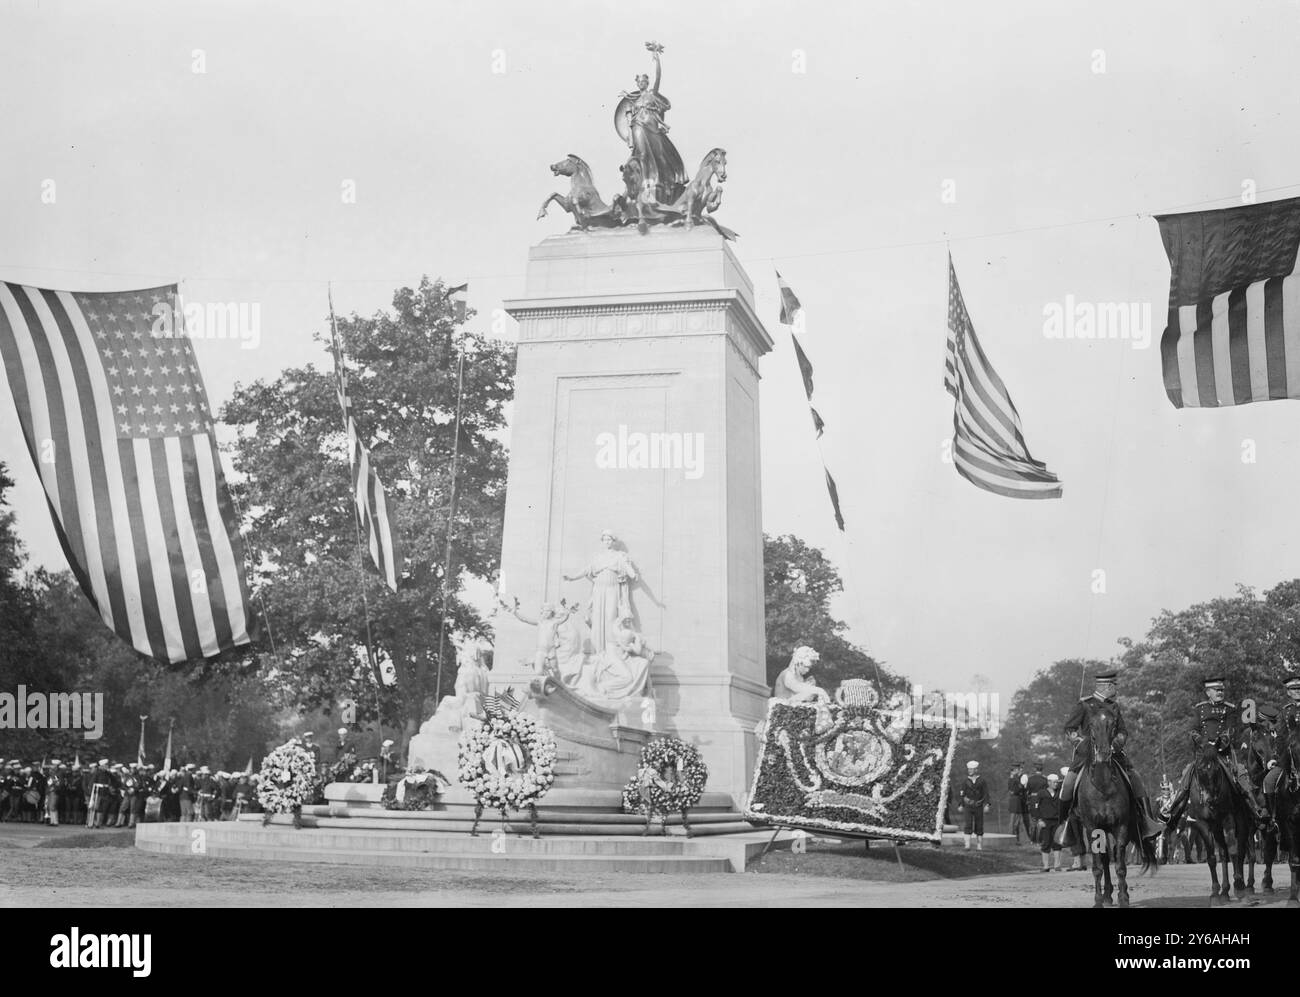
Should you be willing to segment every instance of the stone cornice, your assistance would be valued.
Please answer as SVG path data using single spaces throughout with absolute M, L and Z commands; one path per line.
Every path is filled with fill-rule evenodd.
M 770 351 L 774 343 L 744 294 L 735 288 L 702 291 L 662 292 L 567 297 L 537 297 L 505 301 L 506 311 L 520 323 L 520 343 L 726 334 L 755 367 L 757 358 Z

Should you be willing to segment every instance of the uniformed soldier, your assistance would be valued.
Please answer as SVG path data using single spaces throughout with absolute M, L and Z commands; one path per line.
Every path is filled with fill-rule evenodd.
M 60 815 L 63 823 L 72 825 L 84 823 L 85 798 L 82 783 L 82 767 L 79 762 L 75 761 L 65 774 L 63 788 L 64 812 Z
M 975 834 L 978 850 L 982 851 L 982 841 L 984 830 L 984 815 L 990 807 L 990 793 L 988 783 L 979 772 L 979 761 L 972 760 L 967 762 L 968 777 L 961 785 L 958 792 L 959 810 L 966 813 L 963 836 L 966 850 L 970 850 L 971 833 Z
M 196 791 L 196 784 L 195 773 L 197 766 L 189 762 L 179 774 L 174 788 L 179 802 L 181 822 L 192 822 L 194 818 L 194 803 Z
M 1088 761 L 1090 746 L 1087 739 L 1087 732 L 1095 715 L 1100 712 L 1109 713 L 1112 719 L 1112 756 L 1128 779 L 1133 801 L 1137 811 L 1143 839 L 1157 837 L 1165 827 L 1150 814 L 1145 786 L 1140 776 L 1129 762 L 1123 749 L 1127 740 L 1127 733 L 1120 707 L 1116 699 L 1118 672 L 1113 670 L 1094 675 L 1095 687 L 1092 695 L 1081 698 L 1065 722 L 1065 732 L 1075 743 L 1073 755 L 1061 792 L 1063 806 L 1062 823 L 1066 822 L 1073 807 L 1073 796 L 1079 772 Z
M 123 785 L 122 766 L 119 762 L 109 766 L 110 788 L 103 823 L 103 827 L 112 828 L 117 826 L 123 795 Z
M 104 826 L 112 789 L 112 778 L 110 772 L 108 759 L 100 759 L 91 774 L 91 793 L 87 808 L 88 828 L 97 829 Z
M 233 787 L 232 806 L 230 820 L 238 820 L 240 814 L 248 810 L 248 801 L 251 789 L 250 779 L 248 773 L 236 773 L 233 779 Z
M 143 819 L 148 797 L 151 791 L 151 780 L 149 776 L 147 766 L 142 766 L 137 763 L 132 766 L 134 782 L 135 783 L 128 820 L 128 828 L 135 828 Z
M 1237 704 L 1226 701 L 1226 681 L 1221 675 L 1204 680 L 1206 698 L 1195 707 L 1196 726 L 1193 733 L 1194 742 L 1198 747 L 1206 742 L 1219 744 L 1217 756 L 1229 778 L 1229 782 L 1239 791 L 1257 820 L 1267 825 L 1269 819 L 1268 813 L 1256 801 L 1247 771 L 1237 758 L 1234 749 L 1241 741 L 1240 710 Z M 1161 815 L 1167 823 L 1177 819 L 1188 801 L 1194 761 L 1185 766 L 1177 793 Z
M 1291 675 L 1283 682 L 1288 700 L 1278 712 L 1275 736 L 1275 743 L 1287 743 L 1290 733 L 1300 726 L 1300 675 Z M 1263 789 L 1266 810 L 1271 820 L 1276 818 L 1276 790 L 1278 782 L 1290 769 L 1291 760 L 1289 752 L 1280 752 L 1282 758 L 1269 759 L 1269 770 L 1264 780 Z
M 217 797 L 217 783 L 208 766 L 204 765 L 199 768 L 195 784 L 198 800 L 198 808 L 197 819 L 201 821 L 209 821 L 214 819 L 213 815 L 214 807 Z
M 137 765 L 122 766 L 119 773 L 121 785 L 121 798 L 116 819 L 114 826 L 121 828 L 127 827 L 130 821 L 130 816 L 138 788 L 138 781 L 136 773 Z
M 56 759 L 50 762 L 46 783 L 46 794 L 44 804 L 45 822 L 51 826 L 59 826 L 60 820 L 59 814 L 62 803 L 62 793 L 64 778 L 62 770 L 64 765 Z

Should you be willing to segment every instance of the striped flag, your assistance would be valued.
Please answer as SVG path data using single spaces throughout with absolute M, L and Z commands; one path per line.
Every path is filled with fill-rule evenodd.
M 352 498 L 358 523 L 373 562 L 391 589 L 397 592 L 402 556 L 395 539 L 385 489 L 370 463 L 370 451 L 360 439 L 353 415 L 331 296 L 331 341 L 335 364 L 336 392 L 344 418 L 352 480 Z M 379 672 L 372 661 L 377 677 Z
M 949 254 L 949 293 L 947 355 L 943 385 L 955 398 L 954 417 L 953 459 L 958 473 L 980 488 L 1008 497 L 1034 499 L 1061 498 L 1063 488 L 1055 475 L 1047 471 L 1045 464 L 1032 458 L 1024 441 L 1019 416 L 1003 382 L 991 366 L 978 341 L 957 282 L 952 259 Z
M 250 619 L 242 543 L 220 465 L 206 393 L 182 320 L 176 284 L 137 291 L 102 293 L 56 291 L 0 282 L 0 354 L 28 449 L 43 485 L 57 534 L 73 574 L 105 623 L 141 653 L 171 664 L 203 658 L 249 642 Z
M 1276 399 L 1300 398 L 1300 276 L 1297 272 L 1297 253 L 1300 248 L 1300 198 L 1239 207 L 1156 217 L 1171 269 L 1167 325 L 1161 340 L 1163 378 L 1167 394 L 1174 407 L 1222 407 Z
M 781 324 L 793 325 L 802 311 L 802 306 L 792 289 L 776 270 L 781 304 L 781 308 L 779 320 Z

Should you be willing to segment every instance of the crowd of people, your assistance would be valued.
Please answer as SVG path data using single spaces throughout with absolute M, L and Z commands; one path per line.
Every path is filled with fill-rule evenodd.
M 257 812 L 257 773 L 212 771 L 209 766 L 192 764 L 166 770 L 154 765 L 114 763 L 105 758 L 84 766 L 55 759 L 39 764 L 0 760 L 0 820 L 58 825 L 81 825 L 93 829 L 109 827 L 128 828 L 147 821 L 231 820 L 246 812 Z
M 192 763 L 169 768 L 140 763 L 115 763 L 106 758 L 83 766 L 78 759 L 70 764 L 54 759 L 38 763 L 0 759 L 0 821 L 72 825 L 90 828 L 130 828 L 141 822 L 234 820 L 242 813 L 261 813 L 257 798 L 258 774 L 250 770 L 230 772 Z M 393 770 L 392 740 L 384 740 L 379 758 L 359 760 L 349 729 L 339 728 L 333 764 L 324 765 L 312 731 L 305 732 L 294 740 L 313 755 L 321 783 L 385 781 Z

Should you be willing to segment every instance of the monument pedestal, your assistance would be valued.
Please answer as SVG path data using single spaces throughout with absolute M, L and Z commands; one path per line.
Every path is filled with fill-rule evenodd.
M 638 630 L 655 651 L 648 694 L 620 712 L 640 714 L 639 727 L 680 737 L 700 748 L 710 769 L 710 789 L 742 797 L 757 750 L 753 733 L 766 708 L 759 431 L 758 360 L 773 344 L 754 311 L 752 286 L 728 243 L 710 227 L 622 229 L 551 236 L 530 251 L 525 297 L 506 303 L 520 327 L 501 570 L 507 597 L 518 597 L 522 614 L 535 619 L 542 603 L 587 603 L 592 582 L 562 580 L 583 571 L 600 548 L 601 530 L 610 530 L 637 568 L 629 597 Z M 538 630 L 505 614 L 497 617 L 492 687 L 524 689 L 538 676 L 533 667 Z M 636 770 L 633 756 L 622 779 Z

